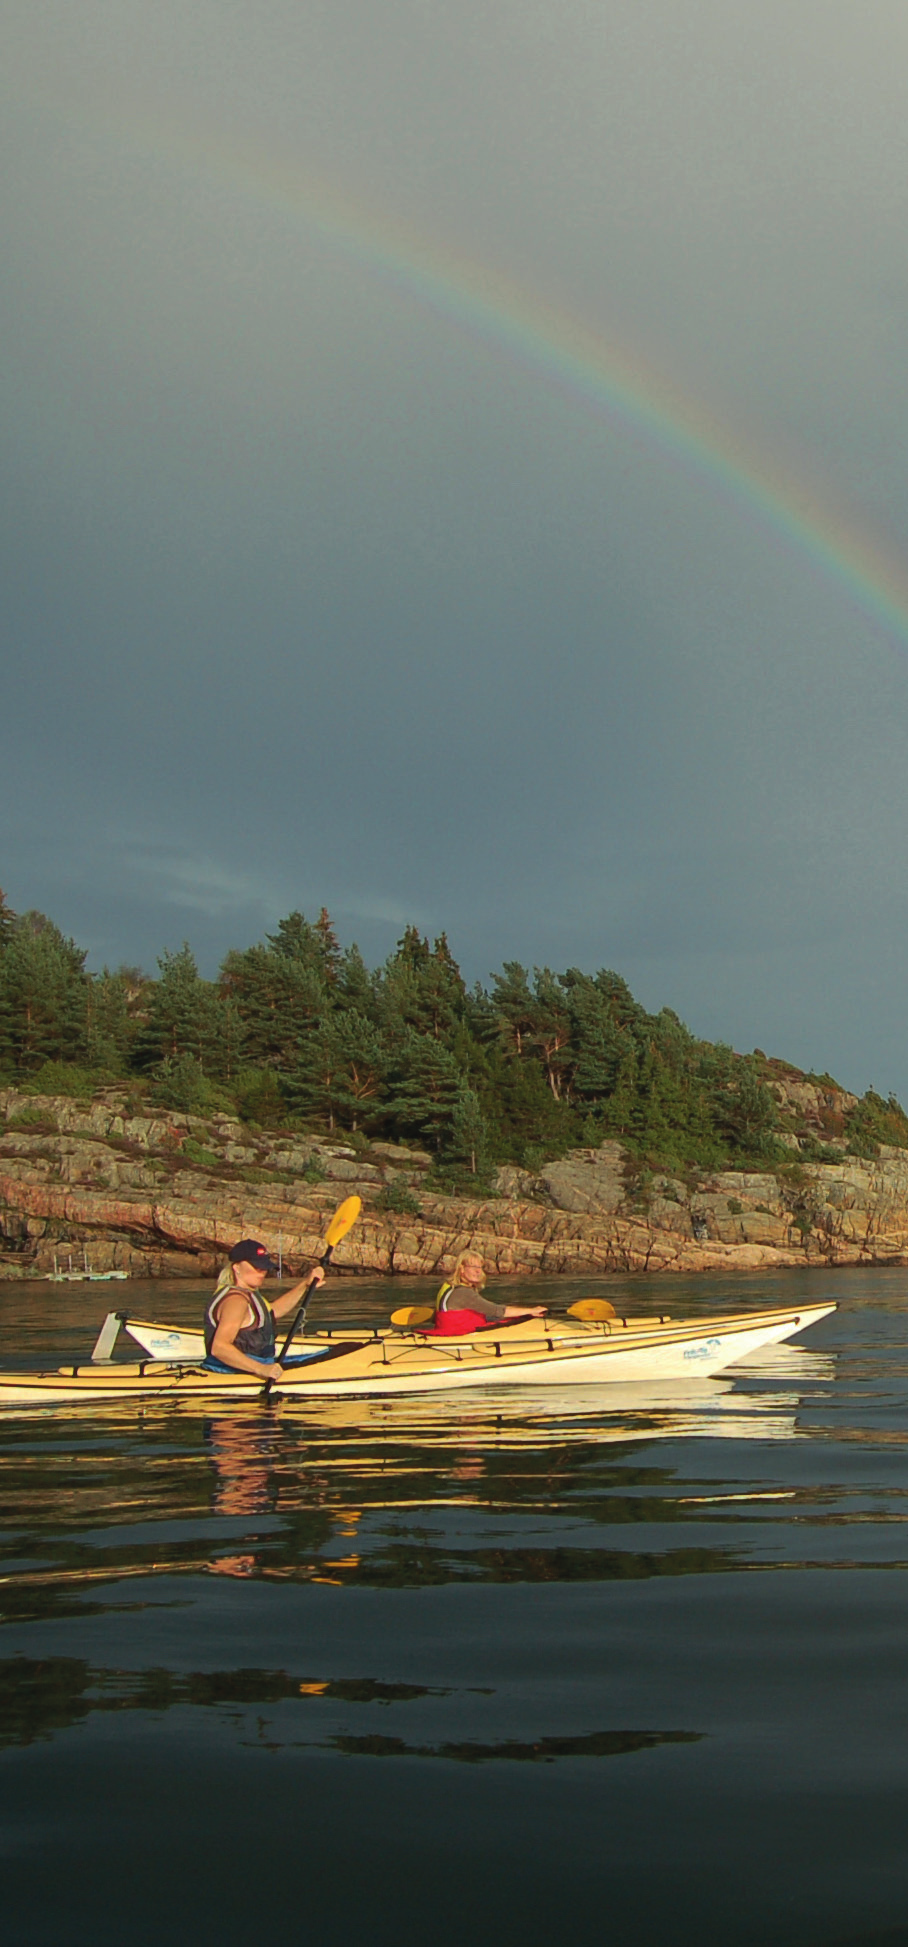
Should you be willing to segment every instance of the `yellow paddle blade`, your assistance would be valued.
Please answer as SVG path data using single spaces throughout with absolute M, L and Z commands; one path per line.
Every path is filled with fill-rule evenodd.
M 433 1308 L 424 1306 L 410 1306 L 397 1309 L 392 1313 L 390 1322 L 394 1325 L 400 1327 L 414 1326 L 427 1323 L 433 1319 L 435 1314 Z
M 614 1306 L 607 1300 L 595 1298 L 580 1299 L 568 1308 L 568 1315 L 572 1317 L 587 1321 L 607 1321 L 615 1318 L 617 1314 Z
M 335 1212 L 326 1231 L 326 1246 L 333 1248 L 347 1234 L 359 1217 L 362 1206 L 361 1199 L 354 1195 L 344 1201 Z

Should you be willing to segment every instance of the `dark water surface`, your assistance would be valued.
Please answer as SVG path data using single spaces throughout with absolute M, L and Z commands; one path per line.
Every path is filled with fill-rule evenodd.
M 841 1309 L 804 1338 L 726 1376 L 646 1394 L 603 1387 L 441 1399 L 232 1406 L 205 1415 L 166 1405 L 5 1417 L 0 1424 L 0 1914 L 7 1943 L 251 1942 L 257 1938 L 451 1947 L 467 1942 L 766 1943 L 908 1943 L 908 1271 L 869 1271 L 719 1280 L 609 1280 L 608 1295 L 633 1309 L 683 1313 L 836 1297 Z M 130 1285 L 0 1287 L 3 1364 L 52 1365 L 87 1352 L 107 1305 L 187 1324 L 202 1315 L 199 1287 Z M 330 1315 L 347 1323 L 383 1318 L 403 1298 L 401 1284 L 333 1283 Z M 560 1309 L 592 1284 L 529 1287 Z

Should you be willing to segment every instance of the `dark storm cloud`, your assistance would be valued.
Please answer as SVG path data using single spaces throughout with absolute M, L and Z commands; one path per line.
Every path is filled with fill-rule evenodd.
M 207 970 L 293 907 L 330 907 L 343 936 L 378 958 L 410 918 L 431 933 L 446 926 L 471 978 L 508 958 L 619 969 L 650 1005 L 673 1004 L 699 1029 L 908 1093 L 899 1015 L 906 932 L 905 802 L 906 656 L 828 574 L 636 429 L 627 432 L 415 299 L 314 222 L 300 184 L 314 173 L 448 252 L 490 264 L 644 356 L 720 420 L 894 550 L 903 547 L 908 413 L 900 172 L 908 33 L 902 7 L 823 0 L 525 4 L 262 5 L 83 0 L 79 8 L 12 3 L 7 11 L 8 93 L 0 162 L 9 185 L 0 269 L 4 293 L 4 887 L 15 906 L 42 905 L 102 961 L 144 962 L 188 936 Z

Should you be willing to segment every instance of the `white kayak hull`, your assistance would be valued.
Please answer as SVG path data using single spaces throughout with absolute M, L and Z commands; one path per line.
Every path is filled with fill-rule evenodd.
M 698 1320 L 644 1319 L 579 1322 L 570 1319 L 522 1320 L 461 1338 L 428 1336 L 409 1330 L 323 1332 L 307 1335 L 298 1348 L 306 1362 L 267 1389 L 285 1400 L 449 1393 L 478 1388 L 655 1383 L 706 1378 L 808 1328 L 835 1310 L 833 1302 L 816 1305 L 713 1316 Z M 245 1373 L 211 1373 L 201 1365 L 151 1359 L 134 1365 L 100 1361 L 46 1373 L 0 1373 L 0 1406 L 23 1408 L 154 1397 L 204 1402 L 222 1398 L 262 1398 L 263 1381 Z

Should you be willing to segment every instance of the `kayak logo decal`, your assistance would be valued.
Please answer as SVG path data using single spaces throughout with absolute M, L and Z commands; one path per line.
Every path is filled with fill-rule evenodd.
M 721 1339 L 715 1338 L 699 1342 L 690 1347 L 684 1349 L 683 1356 L 685 1360 L 698 1361 L 713 1357 L 721 1348 Z

